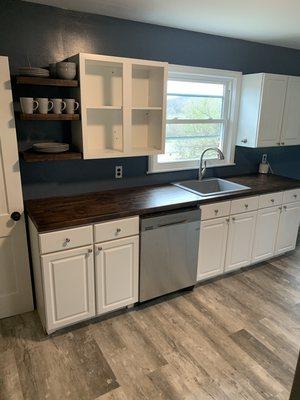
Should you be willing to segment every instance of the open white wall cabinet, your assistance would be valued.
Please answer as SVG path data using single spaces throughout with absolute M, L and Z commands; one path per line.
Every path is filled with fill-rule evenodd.
M 71 58 L 78 66 L 80 85 L 79 92 L 82 120 L 73 124 L 73 143 L 82 150 L 84 159 L 97 158 L 106 158 L 160 154 L 164 152 L 165 136 L 166 90 L 168 63 L 81 53 Z

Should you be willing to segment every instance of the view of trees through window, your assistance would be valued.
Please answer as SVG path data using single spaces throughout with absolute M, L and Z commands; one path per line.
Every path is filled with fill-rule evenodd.
M 223 117 L 225 85 L 217 83 L 208 83 L 170 80 L 168 83 L 167 98 L 166 153 L 158 157 L 158 162 L 165 162 L 198 159 L 205 148 L 210 147 L 222 147 L 224 123 Z

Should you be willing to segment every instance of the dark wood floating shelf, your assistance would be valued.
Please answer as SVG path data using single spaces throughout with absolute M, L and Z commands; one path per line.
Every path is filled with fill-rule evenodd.
M 20 153 L 25 161 L 28 162 L 41 162 L 50 161 L 65 160 L 69 160 L 82 159 L 82 153 L 73 151 L 68 151 L 61 153 L 41 153 L 35 152 L 31 150 L 27 150 Z
M 69 120 L 73 121 L 81 119 L 79 114 L 25 114 L 21 113 L 20 115 L 20 119 L 23 120 L 34 120 L 53 121 L 58 120 L 60 121 Z
M 46 78 L 34 77 L 20 76 L 16 76 L 15 80 L 17 84 L 36 85 L 51 86 L 72 87 L 78 87 L 78 80 L 68 80 L 62 79 Z

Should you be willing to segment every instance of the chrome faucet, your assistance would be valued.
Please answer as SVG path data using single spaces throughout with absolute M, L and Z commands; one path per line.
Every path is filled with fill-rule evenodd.
M 206 152 L 212 150 L 216 151 L 218 155 L 218 159 L 222 160 L 225 159 L 223 152 L 218 148 L 216 147 L 209 147 L 211 148 L 206 148 L 202 153 L 200 159 L 199 172 L 198 179 L 201 180 L 202 180 L 205 174 L 206 170 L 206 160 L 204 160 L 204 167 L 202 167 L 203 163 L 203 157 Z

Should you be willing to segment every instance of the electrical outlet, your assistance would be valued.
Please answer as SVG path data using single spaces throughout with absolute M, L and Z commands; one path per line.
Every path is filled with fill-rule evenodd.
M 123 167 L 121 166 L 115 166 L 115 178 L 117 179 L 121 179 L 123 176 Z
M 262 157 L 262 163 L 265 164 L 267 163 L 267 154 L 263 154 Z

